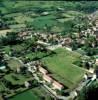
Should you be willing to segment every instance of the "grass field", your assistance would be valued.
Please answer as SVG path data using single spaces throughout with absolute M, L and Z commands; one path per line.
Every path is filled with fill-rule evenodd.
M 45 100 L 52 100 L 49 98 L 51 98 L 47 92 L 46 92 L 44 88 L 40 86 L 41 87 L 36 87 L 30 90 L 24 92 L 18 95 L 17 95 L 14 97 L 8 100 L 41 100 L 41 97 L 45 97 Z M 43 100 L 43 99 L 42 98 L 42 100 Z
M 22 66 L 20 62 L 18 60 L 14 59 L 10 59 L 8 62 L 8 66 L 13 70 L 15 70 L 20 67 Z
M 25 15 L 25 16 L 22 14 L 16 17 L 15 18 L 16 22 L 21 23 L 29 22 L 33 22 L 33 18 L 29 18 L 31 17 Z
M 25 57 L 30 59 L 31 60 L 37 57 L 38 58 L 42 58 L 48 54 L 41 52 L 34 53 L 30 52 L 32 53 L 27 53 L 25 56 Z
M 33 23 L 34 25 L 34 27 L 39 28 L 41 29 L 45 27 L 45 25 L 50 26 L 52 26 L 56 24 L 55 16 L 51 15 L 47 15 L 49 16 L 40 16 L 34 19 Z
M 0 92 L 6 90 L 6 89 L 5 85 L 1 82 L 0 83 Z M 1 99 L 0 98 L 0 100 L 1 100 Z
M 18 74 L 10 73 L 12 74 L 5 75 L 4 78 L 9 81 L 14 85 L 19 84 L 19 85 L 24 84 L 24 82 L 32 78 L 28 78 L 22 75 Z
M 77 60 L 78 58 L 79 60 L 80 54 L 71 52 L 68 51 L 63 48 L 60 48 L 56 50 L 55 49 L 56 55 L 50 56 L 47 57 L 42 59 L 42 62 L 46 65 L 48 69 L 52 74 L 53 77 L 62 83 L 66 86 L 70 88 L 72 88 L 77 85 L 82 78 L 83 75 L 85 71 L 79 67 L 73 64 L 73 62 Z
M 18 95 L 11 99 L 9 100 L 40 100 L 37 96 L 33 94 L 31 90 L 30 90 L 28 91 L 27 91 Z

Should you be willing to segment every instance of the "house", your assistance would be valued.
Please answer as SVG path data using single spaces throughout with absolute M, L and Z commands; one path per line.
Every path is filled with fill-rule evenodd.
M 88 79 L 88 75 L 86 74 L 84 74 L 84 79 L 87 80 Z
M 29 88 L 30 85 L 28 81 L 24 81 L 26 82 L 24 84 L 26 88 Z
M 98 29 L 97 27 L 95 32 L 94 30 L 94 35 L 96 36 L 96 40 L 98 40 Z
M 45 75 L 46 73 L 47 75 L 48 71 L 42 67 L 40 65 L 39 68 L 38 68 L 41 73 Z
M 87 33 L 91 33 L 91 29 L 87 29 Z
M 43 78 L 46 82 L 52 83 L 53 79 L 48 75 L 44 75 Z
M 54 81 L 52 85 L 53 85 L 54 89 L 62 90 L 64 86 L 58 82 L 56 81 Z
M 66 45 L 64 46 L 69 46 L 70 45 L 72 41 L 71 38 L 64 38 L 62 44 L 62 46 Z
M 32 36 L 31 32 L 28 31 L 24 32 L 25 31 L 18 33 L 19 37 L 23 39 L 27 39 L 32 37 Z
M 93 76 L 91 80 L 93 81 L 94 80 L 97 78 L 96 74 L 93 74 Z
M 48 12 L 43 12 L 42 15 L 48 15 L 50 13 Z
M 71 51 L 72 51 L 72 48 L 70 47 L 65 47 L 66 50 Z
M 96 27 L 98 27 L 98 20 L 97 18 L 95 23 Z
M 85 39 L 77 39 L 77 42 L 80 44 L 84 45 L 85 43 Z
M 2 70 L 6 68 L 6 66 L 0 66 L 0 70 Z
M 31 66 L 29 67 L 28 68 L 28 72 L 29 70 L 32 74 L 33 73 L 37 70 L 36 66 Z
M 95 68 L 91 68 L 90 67 L 89 72 L 93 74 L 95 70 L 93 69 Z
M 95 63 L 98 65 L 98 60 L 97 58 Z
M 92 27 L 92 30 L 95 31 L 96 31 L 96 27 Z

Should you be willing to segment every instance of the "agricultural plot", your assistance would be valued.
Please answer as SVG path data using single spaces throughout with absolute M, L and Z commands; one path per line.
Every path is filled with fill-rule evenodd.
M 58 12 L 54 9 L 59 9 L 61 5 L 62 5 L 63 5 L 63 1 L 62 4 L 59 3 L 58 4 L 52 1 L 50 2 L 46 1 L 48 2 L 40 2 L 40 3 L 35 1 L 31 2 L 33 1 L 19 1 L 15 2 L 9 1 L 10 2 L 7 1 L 3 2 L 2 1 L 1 7 L 0 7 L 2 11 L 2 13 L 5 13 L 3 17 L 5 20 L 6 18 L 5 22 L 9 27 L 11 29 L 16 30 L 20 30 L 20 32 L 23 28 L 25 29 L 27 27 L 33 28 L 39 31 L 46 31 L 48 30 L 55 33 L 60 33 L 65 32 L 64 34 L 69 32 L 71 25 L 66 25 L 71 23 L 69 22 L 75 19 L 74 18 L 77 16 L 80 16 L 85 15 L 84 13 L 76 11 L 70 11 Z M 44 13 L 46 12 L 49 14 L 43 15 L 43 13 Z M 51 8 L 55 6 L 57 8 L 53 9 L 55 8 Z M 36 7 L 40 7 L 40 10 L 39 8 L 37 9 Z M 47 29 L 47 27 L 49 28 L 51 29 Z
M 47 15 L 49 16 L 44 16 L 36 17 L 33 22 L 34 27 L 41 29 L 45 27 L 46 25 L 49 26 L 54 26 L 56 23 L 55 16 L 51 15 Z
M 9 25 L 9 27 L 12 29 L 16 29 L 25 28 L 27 26 L 24 24 L 17 24 L 13 25 Z
M 63 48 L 64 49 L 60 48 L 54 51 L 57 53 L 55 55 L 46 57 L 42 59 L 42 61 L 46 66 L 48 70 L 52 73 L 52 76 L 60 82 L 62 83 L 69 88 L 72 88 L 76 86 L 79 81 L 81 81 L 82 78 L 85 72 L 84 69 L 82 69 L 79 67 L 73 64 L 73 62 L 77 60 L 78 58 L 79 60 L 80 54 L 71 52 L 68 51 Z
M 27 16 L 22 14 L 19 16 L 15 17 L 16 22 L 19 23 L 32 22 L 33 22 L 33 18 L 32 18 L 29 16 Z

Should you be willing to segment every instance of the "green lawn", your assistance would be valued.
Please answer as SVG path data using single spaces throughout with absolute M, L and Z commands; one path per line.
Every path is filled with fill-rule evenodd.
M 15 70 L 20 67 L 22 66 L 20 62 L 18 60 L 14 59 L 10 59 L 8 62 L 8 66 L 13 70 Z
M 57 23 L 55 19 L 56 17 L 52 15 L 47 15 L 49 16 L 40 16 L 34 19 L 33 24 L 33 26 L 37 28 L 42 29 L 46 26 L 44 25 L 51 26 L 52 26 L 56 24 Z
M 40 98 L 40 100 L 41 100 L 41 97 L 45 97 L 45 99 L 43 100 L 52 100 L 50 95 L 49 94 L 48 90 L 47 92 L 46 89 L 42 86 L 37 87 L 32 89 L 33 94 Z
M 25 81 L 32 79 L 32 77 L 29 78 L 20 74 L 10 73 L 12 74 L 5 75 L 4 78 L 9 81 L 14 85 L 19 84 L 19 85 L 24 84 Z
M 6 90 L 6 89 L 5 85 L 1 82 L 0 83 L 0 91 L 2 91 Z
M 2 52 L 3 50 L 6 54 L 10 54 L 8 53 L 12 51 L 11 50 L 10 46 L 5 46 L 2 48 Z
M 20 52 L 24 50 L 25 48 L 26 47 L 22 44 L 19 44 L 12 46 L 12 49 L 16 51 L 16 52 Z
M 85 71 L 79 67 L 73 64 L 72 63 L 78 59 L 79 59 L 80 54 L 73 52 L 75 53 L 71 52 L 70 52 L 64 49 L 58 48 L 60 49 L 58 49 L 54 51 L 58 54 L 52 56 L 48 56 L 48 57 L 42 59 L 42 61 L 47 67 L 50 72 L 52 72 L 52 76 L 56 79 L 62 83 L 66 86 L 70 88 L 72 88 L 77 85 L 77 84 L 81 79 Z
M 10 28 L 13 29 L 25 28 L 27 26 L 24 24 L 16 24 L 14 25 L 9 25 Z
M 35 53 L 30 52 L 32 53 L 27 53 L 25 56 L 25 57 L 30 59 L 31 60 L 37 57 L 38 58 L 42 58 L 48 54 L 41 52 L 35 52 L 37 53 L 33 52 Z
M 29 16 L 27 16 L 23 14 L 22 14 L 19 16 L 15 17 L 16 22 L 21 23 L 29 22 L 33 22 L 33 18 L 32 18 Z

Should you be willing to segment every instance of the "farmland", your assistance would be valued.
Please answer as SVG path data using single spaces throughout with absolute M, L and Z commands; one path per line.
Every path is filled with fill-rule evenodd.
M 1 20 L 4 21 L 7 26 L 7 28 L 15 31 L 17 30 L 18 31 L 24 29 L 28 27 L 35 30 L 43 31 L 47 31 L 47 27 L 48 29 L 49 27 L 48 31 L 49 30 L 52 32 L 57 32 L 57 33 L 61 32 L 65 32 L 67 35 L 67 32 L 69 32 L 71 25 L 70 26 L 70 21 L 73 21 L 76 16 L 83 16 L 87 14 L 81 11 L 74 11 L 70 10 L 70 11 L 67 10 L 63 11 L 59 11 L 59 9 L 63 4 L 63 2 L 62 2 L 59 4 L 58 4 L 53 1 L 49 2 L 49 6 L 48 4 L 48 0 L 47 2 L 42 2 L 30 1 L 26 2 L 28 1 L 23 2 L 25 1 L 19 1 L 15 2 L 9 1 L 10 2 L 4 1 L 6 2 L 2 2 L 0 7 L 2 15 L 2 16 Z M 54 5 L 56 5 L 57 6 L 53 8 Z M 67 24 L 67 23 L 69 23 L 68 27 Z M 40 7 L 40 9 L 38 8 L 36 7 Z M 65 28 L 66 26 L 67 28 L 67 29 Z M 44 14 L 45 13 L 47 14 Z

